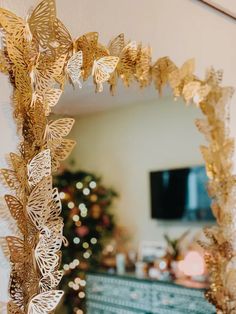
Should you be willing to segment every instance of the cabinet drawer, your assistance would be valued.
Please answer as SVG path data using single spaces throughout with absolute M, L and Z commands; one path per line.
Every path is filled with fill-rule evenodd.
M 122 279 L 115 277 L 114 278 L 106 276 L 93 275 L 89 274 L 87 278 L 86 292 L 88 301 L 99 302 L 105 303 L 128 308 L 131 310 L 136 310 L 145 312 L 151 312 L 151 298 L 152 300 L 150 285 L 147 283 L 135 281 L 130 280 Z
M 152 290 L 152 313 L 158 314 L 163 313 L 163 314 L 172 313 L 181 314 L 185 313 L 198 314 L 211 314 L 215 313 L 214 307 L 205 300 L 204 296 L 203 291 L 199 290 L 189 289 L 181 287 L 175 286 L 165 285 L 158 283 L 157 285 L 153 283 Z

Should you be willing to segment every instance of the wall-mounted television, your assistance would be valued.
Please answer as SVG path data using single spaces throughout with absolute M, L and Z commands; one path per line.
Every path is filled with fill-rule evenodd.
M 151 214 L 152 218 L 163 220 L 201 221 L 212 221 L 215 219 L 212 214 L 210 206 L 211 204 L 211 200 L 208 195 L 207 190 L 207 182 L 208 180 L 204 166 L 197 166 L 193 167 L 177 169 L 172 169 L 160 171 L 154 171 L 150 172 L 150 184 Z

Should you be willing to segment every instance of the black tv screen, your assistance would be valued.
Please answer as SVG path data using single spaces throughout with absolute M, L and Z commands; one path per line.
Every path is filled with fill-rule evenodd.
M 150 172 L 151 209 L 152 218 L 164 220 L 176 220 L 176 219 L 184 221 L 209 221 L 214 220 L 210 207 L 211 201 L 207 192 L 207 183 L 208 179 L 205 171 L 205 167 L 201 166 L 194 166 L 196 167 Z

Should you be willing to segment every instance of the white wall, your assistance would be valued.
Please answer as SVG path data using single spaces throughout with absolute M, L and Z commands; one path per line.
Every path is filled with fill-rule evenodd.
M 170 96 L 162 99 L 157 99 L 156 103 L 149 103 L 134 105 L 87 116 L 78 117 L 71 137 L 77 138 L 78 142 L 71 158 L 77 161 L 76 168 L 91 171 L 102 176 L 106 184 L 115 188 L 121 196 L 116 204 L 116 214 L 120 223 L 128 227 L 136 243 L 141 240 L 159 240 L 164 231 L 168 230 L 172 234 L 181 232 L 189 226 L 158 223 L 150 218 L 149 193 L 149 187 L 148 174 L 150 170 L 154 170 L 194 165 L 204 163 L 198 148 L 204 141 L 203 137 L 197 130 L 194 124 L 194 119 L 200 116 L 200 111 L 192 106 L 187 108 L 180 101 L 174 102 Z

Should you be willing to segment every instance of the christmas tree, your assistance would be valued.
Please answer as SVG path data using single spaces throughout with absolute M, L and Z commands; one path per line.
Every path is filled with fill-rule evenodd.
M 80 314 L 84 313 L 85 307 L 85 289 L 86 283 L 85 272 L 99 267 L 99 263 L 104 246 L 107 240 L 112 236 L 115 226 L 114 217 L 111 211 L 112 202 L 117 193 L 112 189 L 103 187 L 100 178 L 93 174 L 80 171 L 74 173 L 65 171 L 55 178 L 55 184 L 59 190 L 62 203 L 62 214 L 64 218 L 64 235 L 68 241 L 68 246 L 64 247 L 62 251 L 62 263 L 65 274 L 61 283 L 61 287 L 65 292 L 64 303 L 58 313 L 72 314 L 73 313 Z

